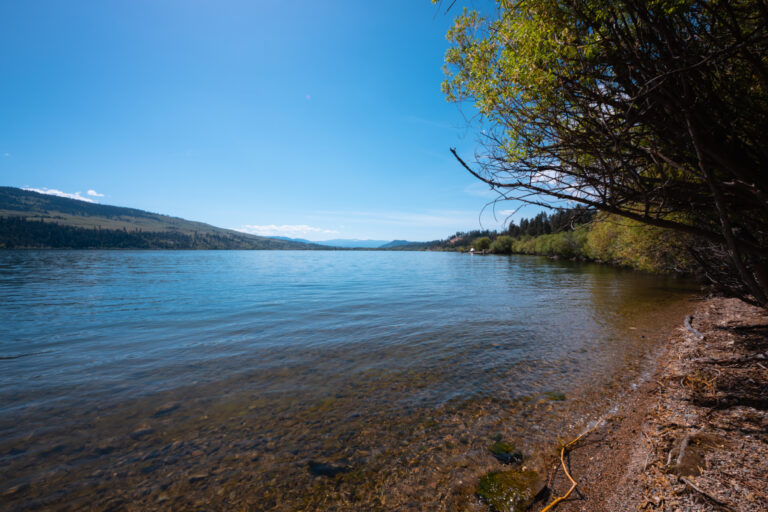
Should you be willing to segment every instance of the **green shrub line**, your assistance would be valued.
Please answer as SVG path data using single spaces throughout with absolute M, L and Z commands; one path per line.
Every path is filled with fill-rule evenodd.
M 496 254 L 515 254 L 538 255 L 556 258 L 597 262 L 632 268 L 637 270 L 658 273 L 692 273 L 696 265 L 686 251 L 686 238 L 679 233 L 606 214 L 600 214 L 592 222 L 577 226 L 573 229 L 550 234 L 544 234 L 536 236 L 524 235 L 516 237 L 504 234 L 496 235 L 490 242 L 489 252 Z M 476 245 L 487 245 L 488 235 L 469 241 L 469 246 L 478 249 Z M 466 249 L 463 243 L 457 250 Z

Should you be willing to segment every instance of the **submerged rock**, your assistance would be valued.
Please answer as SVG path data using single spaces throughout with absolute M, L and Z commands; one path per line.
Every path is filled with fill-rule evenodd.
M 534 471 L 527 470 L 523 471 L 513 471 L 491 472 L 481 478 L 475 493 L 489 504 L 497 512 L 523 512 L 534 502 L 536 497 L 545 488 L 545 481 Z
M 119 448 L 120 446 L 120 440 L 116 437 L 112 437 L 100 440 L 96 445 L 94 451 L 100 455 L 107 454 Z
M 142 427 L 130 433 L 130 437 L 135 440 L 138 439 L 142 438 L 154 433 L 154 429 L 149 427 Z
M 333 477 L 341 473 L 348 472 L 350 468 L 343 466 L 330 464 L 314 461 L 308 461 L 308 468 L 311 474 L 315 476 L 320 476 Z
M 157 418 L 165 415 L 169 413 L 174 411 L 180 407 L 180 404 L 176 402 L 167 403 L 157 408 L 153 413 L 153 417 Z
M 193 483 L 204 480 L 208 478 L 208 474 L 206 473 L 197 473 L 189 475 L 188 480 L 191 483 Z
M 515 445 L 498 440 L 493 445 L 489 447 L 489 450 L 496 459 L 505 464 L 517 464 L 522 462 L 523 458 L 522 453 L 516 449 Z
M 30 487 L 28 483 L 22 483 L 11 487 L 2 492 L 2 496 L 11 496 L 20 492 L 25 491 Z

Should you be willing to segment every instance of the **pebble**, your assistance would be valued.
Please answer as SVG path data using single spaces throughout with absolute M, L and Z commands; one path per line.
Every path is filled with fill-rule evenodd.
M 96 446 L 95 451 L 100 454 L 106 454 L 111 452 L 115 450 L 120 446 L 116 438 L 109 438 L 99 442 Z
M 2 496 L 10 496 L 18 493 L 29 488 L 29 484 L 25 483 L 21 483 L 11 487 L 4 491 L 3 490 Z
M 130 437 L 134 439 L 137 439 L 148 435 L 153 433 L 154 429 L 147 427 L 142 428 L 138 429 L 131 433 Z
M 173 403 L 168 403 L 161 406 L 154 411 L 153 417 L 158 418 L 156 417 L 162 416 L 171 412 L 179 408 L 180 404 L 175 402 Z

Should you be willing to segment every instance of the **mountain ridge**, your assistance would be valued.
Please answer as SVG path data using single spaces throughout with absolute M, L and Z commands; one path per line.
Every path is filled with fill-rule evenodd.
M 362 239 L 335 239 L 320 241 L 311 241 L 299 238 L 294 238 L 282 236 L 272 236 L 271 238 L 283 240 L 312 243 L 328 247 L 348 248 L 379 249 L 385 249 L 408 246 L 419 246 L 424 244 L 424 242 L 414 242 L 403 240 L 394 240 L 390 241 L 384 240 Z
M 313 250 L 330 248 L 309 242 L 295 242 L 248 234 L 203 223 L 137 209 L 83 201 L 11 187 L 0 186 L 0 248 L 103 248 L 180 249 L 252 249 L 275 250 Z

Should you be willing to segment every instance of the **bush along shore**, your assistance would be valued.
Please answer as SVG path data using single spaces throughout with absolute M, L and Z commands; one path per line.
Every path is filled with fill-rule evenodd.
M 649 369 L 634 391 L 630 393 L 600 422 L 584 433 L 576 446 L 563 445 L 567 458 L 551 463 L 547 489 L 531 507 L 533 511 L 549 510 L 553 501 L 575 487 L 568 498 L 555 504 L 558 511 L 628 511 L 632 510 L 757 512 L 766 510 L 768 503 L 768 316 L 764 310 L 734 299 L 712 298 L 701 303 L 671 337 L 663 354 L 647 362 Z
M 679 233 L 612 215 L 576 209 L 558 211 L 551 215 L 542 213 L 531 219 L 523 219 L 517 224 L 512 222 L 506 232 L 485 231 L 459 232 L 445 240 L 433 243 L 428 249 L 466 252 L 473 248 L 477 251 L 484 251 L 495 254 L 523 254 L 604 263 L 657 273 L 694 273 L 696 269 L 695 263 L 686 248 L 687 238 Z

